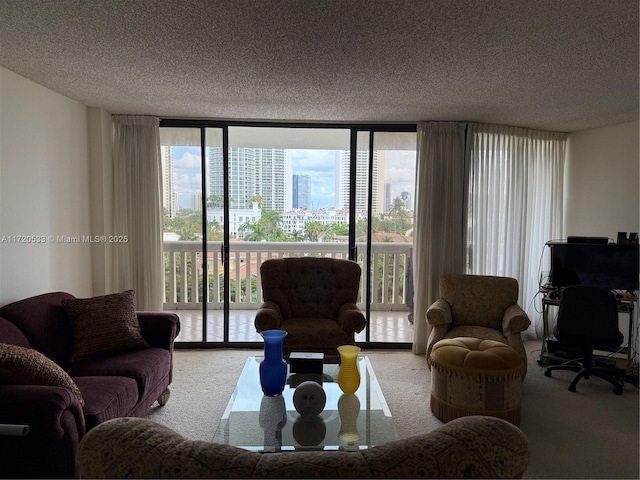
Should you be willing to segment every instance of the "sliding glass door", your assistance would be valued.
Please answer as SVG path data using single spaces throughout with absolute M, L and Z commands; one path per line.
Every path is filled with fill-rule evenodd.
M 358 217 L 356 225 L 356 240 L 357 258 L 363 267 L 365 295 L 364 307 L 367 311 L 368 324 L 366 330 L 356 336 L 356 340 L 368 342 L 372 345 L 383 344 L 410 344 L 413 340 L 413 283 L 412 266 L 416 152 L 416 132 L 394 132 L 370 129 L 358 131 L 355 137 L 355 170 L 353 178 L 356 211 L 365 213 Z
M 259 278 L 260 265 L 269 258 L 312 255 L 354 259 L 363 267 L 359 304 L 369 319 L 367 329 L 357 336 L 357 342 L 406 343 L 412 340 L 411 309 L 411 279 L 408 268 L 411 255 L 415 160 L 415 132 L 391 132 L 347 126 L 216 124 L 209 122 L 163 122 L 161 130 L 164 180 L 165 235 L 165 310 L 178 311 L 184 325 L 177 342 L 199 345 L 249 345 L 261 341 L 253 325 L 255 312 L 263 300 Z
M 217 315 L 209 315 L 209 311 L 223 310 L 227 288 L 223 272 L 221 251 L 224 235 L 223 229 L 224 219 L 222 204 L 211 194 L 215 182 L 221 179 L 204 161 L 215 151 L 222 149 L 223 130 L 219 128 L 160 128 L 163 181 L 163 249 L 165 277 L 165 292 L 164 309 L 178 312 L 181 317 L 183 335 L 179 337 L 178 341 L 202 342 L 217 338 L 221 341 L 224 335 L 224 317 Z

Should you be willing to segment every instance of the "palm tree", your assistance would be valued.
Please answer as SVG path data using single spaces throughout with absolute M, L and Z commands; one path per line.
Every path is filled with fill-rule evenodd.
M 318 241 L 320 234 L 324 232 L 325 226 L 321 223 L 317 221 L 313 221 L 305 223 L 305 235 L 308 240 L 314 242 Z
M 250 200 L 251 203 L 257 203 L 259 208 L 262 208 L 262 197 L 259 195 L 254 195 Z
M 217 241 L 222 240 L 222 226 L 217 220 L 213 220 L 208 222 L 208 226 L 207 239 L 210 241 Z
M 207 202 L 207 207 L 223 208 L 223 197 L 220 195 L 218 195 L 213 194 L 208 197 Z
M 280 225 L 281 225 L 282 217 L 280 213 L 273 211 L 262 211 L 260 219 L 255 222 L 251 222 L 247 221 L 239 227 L 239 232 L 243 233 L 243 238 L 247 241 L 282 241 L 286 240 L 286 236 Z
M 389 212 L 390 217 L 394 219 L 394 233 L 398 233 L 398 229 L 403 233 L 409 228 L 408 215 L 403 201 L 400 197 L 396 197 L 393 202 L 393 206 L 391 208 Z
M 303 233 L 297 230 L 294 230 L 289 236 L 289 238 L 291 241 L 300 242 L 304 240 L 304 236 Z
M 242 234 L 242 238 L 247 241 L 260 241 L 265 240 L 265 233 L 260 222 L 251 222 L 247 221 L 239 226 L 238 230 Z

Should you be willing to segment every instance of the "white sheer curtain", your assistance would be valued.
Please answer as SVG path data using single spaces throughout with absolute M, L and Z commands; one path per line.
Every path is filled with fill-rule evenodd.
M 418 124 L 415 212 L 417 213 L 414 224 L 414 288 L 415 292 L 414 311 L 414 333 L 413 352 L 417 354 L 425 354 L 429 332 L 425 315 L 428 307 L 437 299 L 439 278 L 442 273 L 464 273 L 465 249 L 465 192 L 466 188 L 465 173 L 465 124 L 457 122 L 422 122 Z
M 162 249 L 162 177 L 158 118 L 143 116 L 113 116 L 114 128 L 114 145 L 113 152 L 114 174 L 114 234 L 127 237 L 127 242 L 113 244 L 114 260 L 114 291 L 132 289 L 136 292 L 137 306 L 138 310 L 162 310 L 163 304 L 164 279 Z
M 563 211 L 563 181 L 567 134 L 539 131 L 513 127 L 482 124 L 469 124 L 467 135 L 467 160 L 469 167 L 469 184 L 468 273 L 490 275 L 509 276 L 518 279 L 520 288 L 519 302 L 532 320 L 532 326 L 524 336 L 535 338 L 541 329 L 541 315 L 534 301 L 538 292 L 544 248 L 546 241 L 562 237 Z

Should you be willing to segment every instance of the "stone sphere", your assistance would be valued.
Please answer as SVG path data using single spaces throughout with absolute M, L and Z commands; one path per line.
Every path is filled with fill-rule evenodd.
M 293 398 L 294 407 L 299 414 L 304 417 L 311 417 L 319 415 L 324 409 L 326 402 L 326 394 L 321 385 L 313 381 L 305 381 L 296 387 Z

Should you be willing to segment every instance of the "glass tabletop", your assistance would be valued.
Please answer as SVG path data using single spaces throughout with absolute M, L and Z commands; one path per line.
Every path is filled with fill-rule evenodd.
M 263 396 L 259 380 L 259 367 L 262 357 L 248 357 L 213 439 L 214 442 L 236 446 L 250 450 L 269 452 L 289 450 L 353 450 L 364 449 L 397 439 L 398 435 L 392 417 L 367 356 L 358 356 L 358 367 L 361 378 L 360 386 L 354 395 L 344 395 L 336 381 L 339 365 L 327 363 L 323 364 L 323 375 L 290 374 L 282 395 L 274 397 Z M 315 380 L 321 382 L 326 395 L 325 409 L 318 416 L 311 419 L 301 417 L 293 406 L 293 394 L 296 386 L 304 380 Z

